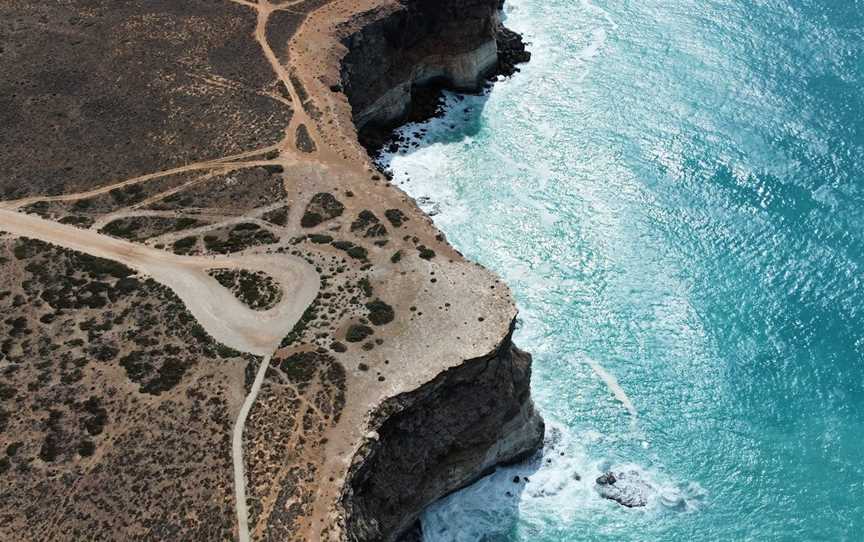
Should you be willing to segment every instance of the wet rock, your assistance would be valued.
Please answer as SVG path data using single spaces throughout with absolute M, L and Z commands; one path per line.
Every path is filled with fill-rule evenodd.
M 607 472 L 596 479 L 596 483 L 599 485 L 614 485 L 617 480 L 613 472 Z
M 528 62 L 531 57 L 531 53 L 527 51 L 521 35 L 502 26 L 498 30 L 496 39 L 498 51 L 498 74 L 506 76 L 510 76 L 519 71 L 517 64 Z
M 647 497 L 650 490 L 650 485 L 642 479 L 638 472 L 634 471 L 622 472 L 615 473 L 608 471 L 595 480 L 598 493 L 601 497 L 614 501 L 625 507 L 642 507 L 647 505 Z

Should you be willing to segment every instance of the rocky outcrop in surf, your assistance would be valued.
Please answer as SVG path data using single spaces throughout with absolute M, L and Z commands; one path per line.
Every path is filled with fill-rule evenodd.
M 543 443 L 545 424 L 534 408 L 530 393 L 531 356 L 515 347 L 511 341 L 512 329 L 497 350 L 484 357 L 465 361 L 411 392 L 402 394 L 385 401 L 373 414 L 367 439 L 356 456 L 346 480 L 342 501 L 345 512 L 345 535 L 349 541 L 396 540 L 404 533 L 417 529 L 416 521 L 423 509 L 438 499 L 473 482 L 492 471 L 498 465 L 516 462 L 534 453 Z
M 497 34 L 498 62 L 498 73 L 505 76 L 510 76 L 519 71 L 518 64 L 524 63 L 529 61 L 531 57 L 531 53 L 527 50 L 521 35 L 501 25 Z
M 606 472 L 595 480 L 597 492 L 602 497 L 614 501 L 623 506 L 631 508 L 646 506 L 649 492 L 652 488 L 647 482 L 642 479 L 638 472 L 632 470 L 628 471 L 615 473 L 611 471 Z

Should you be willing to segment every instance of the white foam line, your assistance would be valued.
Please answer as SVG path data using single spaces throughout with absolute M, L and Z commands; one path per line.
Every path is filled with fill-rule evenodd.
M 617 30 L 619 28 L 617 24 L 611 17 L 607 11 L 595 5 L 588 0 L 582 0 L 581 3 L 584 8 L 588 10 L 593 11 L 600 14 L 613 29 L 613 30 Z
M 619 383 L 616 377 L 603 368 L 600 364 L 584 355 L 585 361 L 592 369 L 595 373 L 606 385 L 615 397 L 625 408 L 631 416 L 631 425 L 635 428 L 637 417 L 637 412 L 635 407 L 629 397 Z

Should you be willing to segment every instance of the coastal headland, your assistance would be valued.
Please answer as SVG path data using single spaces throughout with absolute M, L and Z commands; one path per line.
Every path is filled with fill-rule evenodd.
M 504 464 L 526 458 L 542 445 L 545 427 L 530 397 L 531 357 L 512 343 L 516 311 L 509 289 L 493 273 L 462 257 L 415 204 L 375 168 L 366 150 L 391 129 L 424 108 L 430 87 L 477 91 L 495 74 L 510 75 L 528 55 L 520 39 L 500 23 L 501 0 L 130 1 L 71 0 L 57 7 L 25 1 L 0 7 L 0 70 L 9 76 L 0 81 L 0 267 L 0 339 L 0 471 L 5 489 L 0 498 L 0 538 L 23 540 L 396 540 L 413 530 L 424 507 Z

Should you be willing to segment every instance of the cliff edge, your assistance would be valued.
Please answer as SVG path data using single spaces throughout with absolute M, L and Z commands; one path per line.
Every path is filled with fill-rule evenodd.
M 508 335 L 496 351 L 448 370 L 417 389 L 386 400 L 373 414 L 369 428 L 374 432 L 358 452 L 348 475 L 342 501 L 345 511 L 346 536 L 351 541 L 394 540 L 409 530 L 425 507 L 442 497 L 492 472 L 496 466 L 520 461 L 535 452 L 544 438 L 544 424 L 534 409 L 529 390 L 531 357 L 514 346 Z
M 522 460 L 542 446 L 545 427 L 530 398 L 531 356 L 512 344 L 513 321 L 508 332 L 494 351 L 475 359 L 467 359 L 414 390 L 387 399 L 371 414 L 370 434 L 355 456 L 346 480 L 341 502 L 345 513 L 345 535 L 349 541 L 395 540 L 416 528 L 420 512 L 431 503 L 493 471 L 496 466 Z M 399 5 L 362 12 L 340 27 L 341 41 L 347 51 L 340 65 L 341 88 L 349 100 L 359 141 L 372 152 L 387 133 L 407 118 L 416 117 L 418 94 L 431 87 L 478 93 L 494 76 L 515 74 L 516 64 L 531 59 L 519 35 L 503 26 L 499 17 L 504 0 L 400 0 Z
M 544 425 L 530 398 L 531 358 L 511 343 L 516 311 L 510 291 L 495 274 L 464 258 L 408 196 L 387 182 L 357 138 L 364 129 L 388 130 L 405 116 L 429 85 L 477 91 L 493 73 L 510 73 L 528 56 L 520 39 L 501 25 L 498 0 L 225 0 L 129 0 L 69 0 L 59 7 L 29 0 L 0 5 L 0 72 L 0 117 L 7 128 L 0 138 L 0 405 L 1 540 L 132 539 L 334 541 L 394 540 L 412 527 L 425 506 L 503 464 L 528 456 L 542 444 Z

